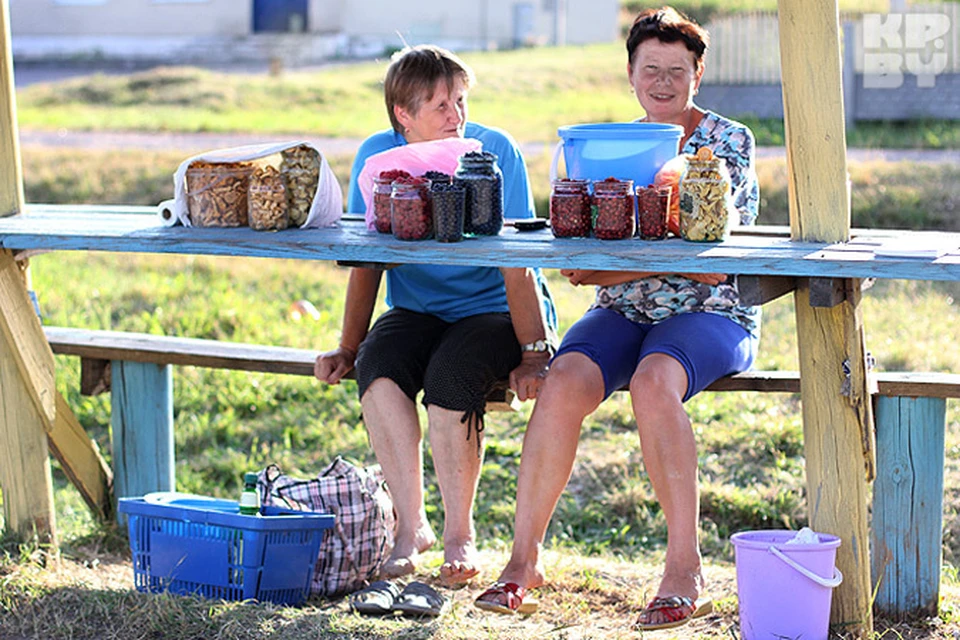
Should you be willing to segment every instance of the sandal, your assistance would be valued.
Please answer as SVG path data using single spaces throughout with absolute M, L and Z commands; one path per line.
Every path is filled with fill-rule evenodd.
M 496 582 L 475 600 L 475 606 L 483 610 L 506 614 L 532 614 L 538 609 L 538 602 L 534 599 L 529 597 L 526 589 L 515 583 Z
M 405 616 L 412 617 L 438 617 L 445 611 L 450 601 L 430 586 L 421 582 L 410 582 L 402 591 L 396 599 L 393 605 L 393 611 L 398 612 Z
M 639 615 L 635 628 L 642 631 L 648 631 L 678 627 L 687 624 L 690 620 L 704 616 L 713 611 L 713 601 L 708 597 L 703 597 L 696 600 L 686 596 L 673 595 L 675 596 L 657 597 L 649 602 Z M 659 622 L 650 622 L 653 613 L 663 621 Z
M 396 584 L 383 580 L 374 582 L 368 586 L 350 595 L 350 608 L 358 613 L 366 615 L 384 615 L 392 612 L 394 604 L 401 591 Z

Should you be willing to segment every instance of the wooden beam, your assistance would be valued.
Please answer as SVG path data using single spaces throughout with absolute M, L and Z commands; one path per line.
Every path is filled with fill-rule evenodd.
M 896 620 L 937 616 L 942 558 L 944 449 L 946 404 L 943 398 L 877 397 L 878 476 L 874 486 L 871 535 L 873 580 L 878 585 L 874 609 L 885 616 Z
M 16 365 L 26 385 L 27 397 L 33 401 L 49 426 L 54 421 L 56 408 L 54 366 L 53 356 L 35 312 L 20 269 L 9 251 L 0 250 L 0 331 L 10 348 L 9 356 Z
M 107 521 L 112 513 L 112 504 L 110 491 L 113 477 L 112 471 L 101 455 L 96 443 L 92 441 L 75 416 L 64 398 L 58 392 L 57 397 L 57 413 L 53 428 L 48 435 L 49 449 L 60 462 L 64 472 L 78 490 L 84 500 L 96 516 L 102 521 Z
M 831 622 L 853 637 L 871 637 L 873 628 L 867 524 L 867 475 L 873 470 L 872 409 L 868 391 L 859 286 L 853 287 L 847 300 L 830 309 L 811 307 L 809 283 L 801 283 L 796 294 L 796 308 L 809 515 L 813 529 L 840 536 L 842 542 L 836 562 L 846 578 L 834 592 Z M 794 241 L 843 242 L 850 238 L 850 207 L 842 91 L 839 16 L 837 0 L 778 0 L 779 23 L 787 160 L 791 236 Z
M 24 198 L 19 139 L 17 124 L 15 95 L 8 0 L 0 0 L 0 217 L 18 214 L 23 210 Z
M 26 539 L 36 536 L 42 543 L 55 543 L 55 515 L 53 505 L 53 493 L 47 441 L 43 424 L 46 420 L 29 397 L 28 384 L 23 378 L 12 354 L 16 346 L 9 343 L 4 334 L 0 333 L 0 488 L 3 494 L 3 511 L 6 529 Z

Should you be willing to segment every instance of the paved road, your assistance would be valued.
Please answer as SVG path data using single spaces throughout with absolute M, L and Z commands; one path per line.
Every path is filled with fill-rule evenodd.
M 283 141 L 293 137 L 260 134 L 178 133 L 94 132 L 62 130 L 58 132 L 36 131 L 23 128 L 20 132 L 21 145 L 25 147 L 92 149 L 119 149 L 170 150 L 193 154 L 207 150 L 267 142 Z M 906 161 L 960 164 L 960 150 L 905 150 L 883 149 L 848 149 L 848 158 L 852 161 Z M 313 143 L 325 153 L 331 156 L 354 154 L 361 141 L 353 138 L 319 138 L 307 137 L 306 140 Z M 539 142 L 521 144 L 525 156 L 532 157 L 552 150 L 552 144 Z M 759 147 L 758 157 L 783 157 L 785 153 L 784 147 Z

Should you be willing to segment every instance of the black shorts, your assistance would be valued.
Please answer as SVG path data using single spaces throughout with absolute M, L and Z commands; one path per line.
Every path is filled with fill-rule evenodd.
M 359 348 L 356 363 L 356 376 L 361 399 L 372 382 L 380 377 L 393 380 L 412 401 L 423 388 L 423 404 L 464 412 L 466 420 L 474 416 L 482 421 L 486 397 L 498 380 L 504 380 L 521 363 L 521 351 L 508 313 L 491 313 L 475 315 L 450 323 L 431 315 L 395 308 L 380 316 Z

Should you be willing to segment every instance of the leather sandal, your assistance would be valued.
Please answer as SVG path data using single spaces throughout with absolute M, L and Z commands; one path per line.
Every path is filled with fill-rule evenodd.
M 636 630 L 648 631 L 678 627 L 686 624 L 693 619 L 707 615 L 713 611 L 713 601 L 708 597 L 702 597 L 694 601 L 691 597 L 674 595 L 673 596 L 657 597 L 650 601 L 641 612 L 635 625 Z M 654 615 L 662 621 L 652 622 Z
M 475 600 L 475 606 L 484 610 L 504 614 L 532 614 L 538 609 L 538 601 L 529 596 L 526 589 L 515 583 L 496 582 Z

